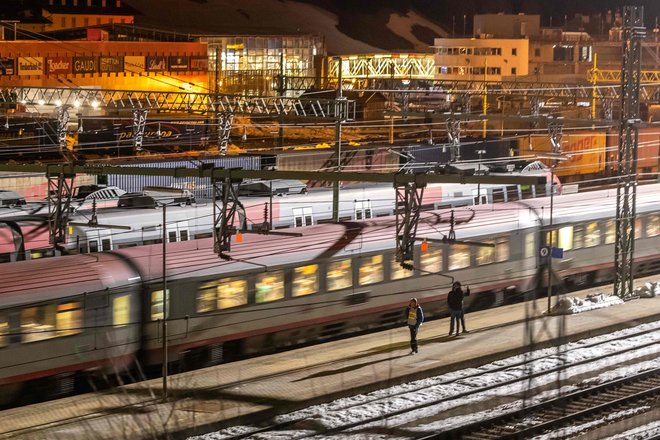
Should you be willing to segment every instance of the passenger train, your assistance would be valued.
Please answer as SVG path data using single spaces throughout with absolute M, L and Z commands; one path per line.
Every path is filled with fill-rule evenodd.
M 449 233 L 452 210 L 457 221 L 456 239 L 495 244 L 493 248 L 430 242 L 426 252 L 416 245 L 412 272 L 395 261 L 395 220 L 392 216 L 302 227 L 300 237 L 246 234 L 241 242 L 233 243 L 229 262 L 214 255 L 211 238 L 167 244 L 165 257 L 162 244 L 77 255 L 54 260 L 40 259 L 0 265 L 0 396 L 11 398 L 30 381 L 69 384 L 72 377 L 122 371 L 136 365 L 157 368 L 162 362 L 163 320 L 167 309 L 169 357 L 173 368 L 204 366 L 297 344 L 315 342 L 365 329 L 404 324 L 403 309 L 412 295 L 419 298 L 428 318 L 445 314 L 446 295 L 453 280 L 469 285 L 473 294 L 467 298 L 469 305 L 532 290 L 539 271 L 539 256 L 550 212 L 547 197 L 423 212 L 416 237 L 440 240 Z M 563 258 L 552 265 L 556 276 L 566 284 L 583 285 L 612 280 L 615 231 L 616 189 L 555 196 L 552 221 L 555 245 L 564 249 Z M 635 266 L 637 274 L 656 272 L 660 269 L 660 184 L 638 188 Z M 71 387 L 62 385 L 59 390 L 65 393 Z M 167 292 L 162 288 L 166 276 Z
M 152 203 L 152 208 L 134 208 L 124 191 L 113 186 L 95 191 L 74 202 L 64 249 L 69 253 L 88 253 L 162 242 L 162 209 L 157 209 L 158 203 Z M 272 222 L 272 229 L 308 226 L 332 221 L 332 190 L 318 189 L 305 194 L 295 194 L 271 199 L 267 197 L 239 197 L 245 210 L 235 220 L 235 225 L 244 221 L 248 229 L 263 228 L 263 224 Z M 46 256 L 44 249 L 48 247 L 47 208 L 26 205 L 6 209 L 0 208 L 0 261 L 9 261 Z M 455 207 L 506 200 L 511 196 L 528 198 L 545 195 L 549 187 L 544 185 L 523 187 L 514 185 L 432 184 L 425 189 L 423 203 L 425 210 L 451 206 Z M 396 196 L 392 185 L 361 185 L 360 187 L 348 186 L 341 190 L 339 206 L 340 220 L 358 220 L 393 215 Z M 212 237 L 213 203 L 209 200 L 190 204 L 180 203 L 167 207 L 166 218 L 166 239 L 170 242 Z M 5 223 L 17 217 L 23 219 L 18 223 L 23 233 L 23 254 L 19 255 L 20 243 L 16 235 Z M 95 214 L 97 227 L 89 224 Z M 93 199 L 96 210 L 92 210 Z

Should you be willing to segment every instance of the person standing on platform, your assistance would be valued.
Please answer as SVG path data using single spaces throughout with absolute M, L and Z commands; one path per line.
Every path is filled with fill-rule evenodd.
M 424 318 L 422 309 L 418 302 L 416 298 L 412 298 L 409 303 L 406 310 L 407 324 L 409 328 L 410 332 L 410 338 L 411 354 L 419 353 L 418 352 L 417 333 L 419 328 L 423 322 Z
M 453 335 L 454 323 L 456 323 L 456 335 L 458 336 L 462 325 L 462 333 L 467 332 L 465 324 L 464 316 L 463 301 L 465 296 L 470 296 L 469 286 L 464 294 L 460 282 L 457 281 L 452 284 L 452 290 L 448 293 L 447 302 L 450 313 L 450 328 L 449 335 Z

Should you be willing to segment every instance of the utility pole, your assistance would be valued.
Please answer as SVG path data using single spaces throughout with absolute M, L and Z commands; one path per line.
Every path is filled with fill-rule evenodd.
M 622 298 L 631 297 L 633 292 L 634 258 L 636 204 L 638 136 L 638 126 L 640 122 L 640 80 L 642 40 L 645 35 L 642 6 L 625 6 L 623 16 L 623 56 L 621 78 L 621 116 L 618 157 L 617 199 L 615 249 L 615 267 L 614 294 Z
M 167 386 L 168 380 L 168 343 L 167 339 L 168 333 L 167 323 L 168 317 L 168 300 L 167 277 L 166 254 L 167 237 L 166 218 L 166 203 L 161 206 L 163 210 L 162 229 L 162 263 L 163 305 L 162 336 L 163 366 L 162 369 L 162 398 L 163 402 L 167 402 L 168 396 L 168 390 Z
M 335 127 L 335 153 L 337 160 L 336 172 L 341 173 L 342 162 L 341 157 L 342 118 L 341 111 L 337 116 Z M 337 72 L 338 81 L 337 86 L 336 97 L 337 101 L 336 105 L 343 105 L 342 61 L 341 57 L 336 57 L 335 59 L 338 65 Z M 333 183 L 333 222 L 339 222 L 339 197 L 340 183 L 338 180 Z

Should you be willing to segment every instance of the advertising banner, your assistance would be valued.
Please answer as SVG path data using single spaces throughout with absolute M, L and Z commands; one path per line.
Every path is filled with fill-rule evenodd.
M 99 64 L 100 72 L 104 73 L 109 72 L 123 72 L 124 68 L 124 61 L 122 57 L 113 57 L 103 56 L 99 58 Z
M 90 56 L 82 56 L 78 57 L 73 57 L 73 73 L 75 74 L 94 73 L 98 72 L 98 58 Z
M 140 73 L 145 72 L 146 68 L 145 57 L 143 56 L 124 56 L 124 67 L 126 72 L 136 73 Z
M 167 61 L 167 57 L 163 56 L 146 56 L 146 67 L 147 71 L 166 71 L 168 67 Z
M 0 57 L 0 75 L 3 76 L 8 76 L 15 75 L 15 66 L 14 62 L 15 62 L 13 58 Z
M 62 57 L 49 57 L 46 61 L 47 73 L 52 75 L 53 74 L 70 74 L 72 71 L 72 61 L 70 58 Z
M 189 63 L 189 56 L 168 56 L 169 66 L 169 71 L 186 71 L 190 70 Z
M 204 56 L 192 56 L 194 57 L 190 57 L 190 70 L 195 71 L 208 71 L 208 58 Z
M 44 68 L 43 57 L 18 57 L 18 75 L 22 76 L 33 75 L 42 75 L 44 72 Z

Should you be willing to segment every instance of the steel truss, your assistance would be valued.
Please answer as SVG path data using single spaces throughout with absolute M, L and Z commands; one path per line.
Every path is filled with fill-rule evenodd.
M 636 207 L 638 127 L 640 120 L 640 78 L 642 39 L 645 34 L 642 6 L 625 6 L 623 18 L 623 57 L 621 75 L 621 120 L 618 156 L 617 207 L 615 249 L 615 270 L 614 293 L 622 298 L 630 298 L 633 292 L 635 228 Z
M 335 99 L 325 99 L 251 96 L 204 93 L 169 92 L 126 90 L 113 90 L 66 88 L 27 87 L 0 88 L 0 104 L 35 106 L 56 106 L 69 105 L 76 108 L 87 107 L 111 110 L 131 110 L 136 109 L 155 110 L 163 112 L 207 113 L 227 112 L 233 114 L 254 115 L 273 115 L 351 120 L 355 118 L 355 101 L 343 99 L 339 105 Z
M 142 148 L 148 110 L 146 109 L 133 109 L 133 123 L 132 127 L 133 135 L 133 145 L 135 151 L 142 151 Z
M 230 176 L 223 179 L 211 179 L 213 187 L 213 206 L 214 226 L 213 230 L 214 242 L 214 251 L 222 258 L 227 260 L 231 258 L 227 254 L 231 249 L 231 236 L 236 234 L 240 230 L 246 229 L 245 220 L 245 211 L 243 206 L 240 202 L 233 183 L 240 183 L 240 179 L 232 179 Z M 234 227 L 234 220 L 238 212 L 240 220 L 240 228 Z
M 357 56 L 353 55 L 347 57 L 335 58 L 334 62 L 330 62 L 328 68 L 329 76 L 337 79 L 340 66 L 342 70 L 342 78 L 350 80 L 356 79 L 379 78 L 393 78 L 406 80 L 413 79 L 433 79 L 435 72 L 435 63 L 433 54 L 420 54 L 413 53 L 409 54 L 381 54 L 361 55 Z
M 46 175 L 48 183 L 48 193 L 47 197 L 48 209 L 49 241 L 56 249 L 66 242 L 66 234 L 68 218 L 75 178 L 75 173 L 66 172 L 63 168 L 51 173 L 47 170 Z
M 405 268 L 409 270 L 413 270 L 413 261 L 414 257 L 413 253 L 420 213 L 420 208 L 422 204 L 423 195 L 426 184 L 422 181 L 415 181 L 402 184 L 395 184 L 396 194 L 396 248 L 395 259 Z
M 225 155 L 227 151 L 228 145 L 230 138 L 231 129 L 233 121 L 233 114 L 225 112 L 220 112 L 216 114 L 217 124 L 217 142 L 220 154 Z

